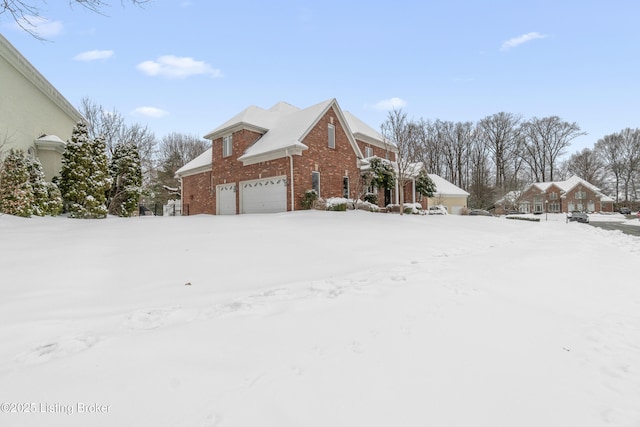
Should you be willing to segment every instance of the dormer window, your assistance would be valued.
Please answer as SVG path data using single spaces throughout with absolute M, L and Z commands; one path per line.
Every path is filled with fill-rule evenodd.
M 228 157 L 232 155 L 232 135 L 228 135 L 223 137 L 223 157 Z
M 335 148 L 335 127 L 333 124 L 329 124 L 328 127 L 328 147 L 331 148 Z

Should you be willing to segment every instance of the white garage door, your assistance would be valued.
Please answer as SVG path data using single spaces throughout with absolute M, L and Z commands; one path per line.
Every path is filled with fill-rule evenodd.
M 285 212 L 287 199 L 286 196 L 286 176 L 279 176 L 268 178 L 249 181 L 240 182 L 241 213 L 264 213 Z
M 217 215 L 232 215 L 236 214 L 236 188 L 235 184 L 224 184 L 216 186 Z

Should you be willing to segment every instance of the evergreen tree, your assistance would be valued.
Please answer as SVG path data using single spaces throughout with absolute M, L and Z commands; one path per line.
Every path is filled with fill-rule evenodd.
M 416 177 L 415 184 L 415 188 L 417 192 L 426 197 L 433 197 L 437 189 L 435 184 L 423 168 L 419 173 L 420 174 Z
M 396 174 L 393 167 L 390 162 L 377 157 L 370 160 L 370 170 L 372 174 L 370 182 L 379 188 L 390 189 L 394 188 L 396 183 Z
M 105 141 L 99 137 L 93 140 L 88 138 L 86 123 L 80 121 L 74 128 L 70 139 L 63 154 L 60 184 L 60 188 L 66 209 L 72 218 L 103 218 L 107 216 L 106 195 L 111 186 L 111 180 L 109 176 Z
M 109 213 L 125 217 L 130 217 L 137 211 L 140 198 L 142 194 L 142 179 L 141 162 L 137 146 L 133 142 L 116 143 L 109 168 L 112 182 L 109 205 Z
M 29 171 L 29 181 L 32 187 L 34 197 L 32 209 L 32 214 L 39 216 L 44 216 L 51 213 L 48 210 L 49 196 L 44 174 L 41 163 L 38 159 L 32 159 L 27 157 L 25 160 Z
M 45 210 L 46 214 L 53 216 L 59 215 L 63 210 L 63 202 L 61 193 L 56 183 L 54 182 L 46 182 L 47 196 L 47 201 Z
M 33 190 L 29 178 L 29 167 L 23 151 L 16 151 L 12 149 L 4 160 L 0 169 L 0 211 L 7 214 L 25 217 L 30 217 L 33 211 L 34 197 Z

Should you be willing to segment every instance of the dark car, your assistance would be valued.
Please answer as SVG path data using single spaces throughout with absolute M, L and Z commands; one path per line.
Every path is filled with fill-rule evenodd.
M 491 213 L 485 210 L 479 209 L 472 209 L 469 213 L 469 215 L 476 216 L 493 216 Z
M 574 221 L 582 223 L 589 223 L 589 218 L 587 214 L 583 212 L 579 212 L 576 211 L 572 212 L 568 215 L 568 220 L 570 221 Z
M 618 212 L 624 215 L 630 215 L 631 213 L 631 209 L 628 207 L 621 207 Z

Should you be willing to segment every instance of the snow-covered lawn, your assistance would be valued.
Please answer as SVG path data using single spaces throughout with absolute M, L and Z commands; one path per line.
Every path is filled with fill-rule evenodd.
M 0 426 L 488 426 L 629 426 L 640 426 L 640 238 L 565 221 L 562 215 L 538 223 L 491 217 L 407 216 L 361 212 L 311 212 L 268 215 L 119 218 L 88 220 L 0 217 Z

